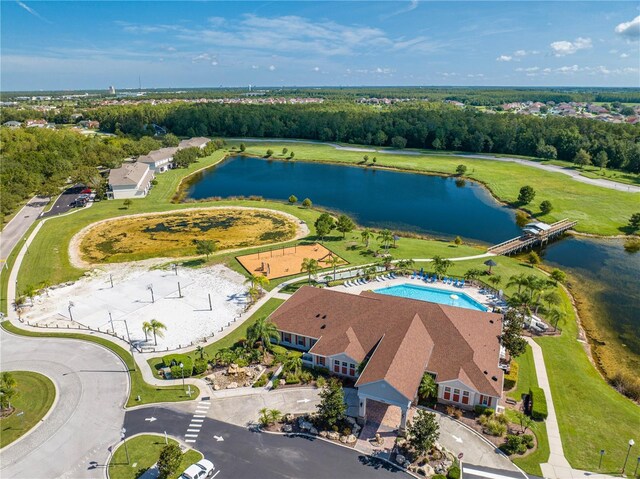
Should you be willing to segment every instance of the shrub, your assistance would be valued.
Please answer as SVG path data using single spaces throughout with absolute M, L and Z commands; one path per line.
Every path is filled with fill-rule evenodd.
M 502 424 L 508 425 L 509 421 L 506 415 L 502 414 L 494 414 L 492 417 L 492 418 Z
M 298 384 L 300 383 L 300 379 L 299 375 L 292 373 L 286 373 L 285 378 L 284 377 L 286 384 Z
M 505 443 L 499 448 L 508 455 L 519 454 L 523 454 L 526 452 L 527 448 L 522 439 L 521 436 L 513 435 L 507 435 Z
M 508 374 L 504 375 L 504 389 L 507 390 L 513 389 L 516 386 L 518 377 L 519 367 L 518 363 L 512 361 L 510 366 L 510 370 Z
M 203 373 L 207 370 L 208 364 L 207 360 L 198 358 L 195 362 L 194 365 L 193 370 L 194 374 L 198 375 Z
M 264 374 L 258 378 L 259 379 L 255 381 L 252 387 L 258 388 L 259 387 L 264 387 L 267 383 L 269 379 L 268 378 L 266 374 Z
M 351 435 L 352 431 L 350 427 L 345 427 L 343 430 L 343 434 L 344 436 L 348 436 Z
M 276 356 L 281 355 L 285 356 L 288 352 L 288 350 L 284 347 L 280 345 L 272 345 L 270 351 Z
M 500 437 L 505 435 L 507 431 L 507 426 L 499 421 L 494 419 L 489 419 L 484 427 L 487 433 L 493 436 Z
M 486 406 L 480 405 L 475 405 L 474 408 L 474 412 L 478 415 L 482 415 L 487 408 Z
M 316 380 L 316 384 L 318 388 L 323 388 L 326 384 L 326 378 L 322 376 L 319 376 Z
M 491 416 L 495 414 L 495 410 L 493 408 L 487 407 L 486 407 L 483 412 L 484 415 Z
M 432 479 L 447 479 L 445 475 L 439 474 L 435 474 L 437 475 L 432 476 Z
M 535 420 L 541 421 L 546 419 L 548 415 L 547 404 L 545 394 L 541 388 L 537 387 L 532 387 L 529 392 L 532 404 L 531 409 L 531 417 Z
M 313 379 L 313 374 L 309 371 L 302 371 L 299 376 L 300 377 L 300 381 L 304 384 L 306 384 L 312 381 Z
M 175 378 L 182 378 L 182 373 L 179 364 L 182 363 L 184 367 L 184 377 L 190 377 L 193 373 L 193 362 L 192 358 L 185 354 L 170 354 L 162 357 L 163 364 L 167 367 L 171 367 L 172 371 L 172 376 Z M 177 376 L 174 372 L 174 367 L 177 368 Z
M 183 454 L 178 444 L 168 444 L 161 451 L 157 464 L 160 479 L 164 479 L 171 476 L 177 472 L 181 462 Z
M 525 434 L 521 436 L 522 441 L 525 445 L 527 449 L 533 449 L 534 445 L 534 437 L 529 434 Z
M 447 473 L 447 479 L 460 479 L 461 475 L 461 473 L 460 468 L 456 466 L 452 466 Z

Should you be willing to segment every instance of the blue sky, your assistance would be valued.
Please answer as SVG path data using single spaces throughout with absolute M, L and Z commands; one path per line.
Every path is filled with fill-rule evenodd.
M 364 85 L 440 85 L 621 86 L 640 87 L 640 10 L 638 2 L 527 2 L 435 2 L 431 1 L 317 2 L 50 2 L 1 0 L 1 86 L 2 90 L 73 89 L 96 89 L 137 87 L 139 75 L 145 88 L 267 85 L 271 86 Z

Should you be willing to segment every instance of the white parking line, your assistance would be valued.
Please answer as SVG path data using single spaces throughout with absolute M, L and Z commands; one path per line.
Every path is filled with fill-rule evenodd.
M 197 438 L 198 436 L 198 434 L 185 434 L 185 437 L 192 437 Z
M 211 479 L 215 478 L 221 471 L 219 469 L 212 477 Z

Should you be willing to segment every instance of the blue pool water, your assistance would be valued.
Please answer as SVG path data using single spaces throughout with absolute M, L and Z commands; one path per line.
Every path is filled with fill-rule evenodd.
M 487 311 L 487 308 L 472 298 L 461 292 L 457 291 L 453 292 L 440 290 L 427 287 L 405 284 L 374 290 L 375 294 L 376 293 L 426 301 L 481 311 Z M 457 295 L 457 299 L 452 299 L 451 296 L 453 294 Z

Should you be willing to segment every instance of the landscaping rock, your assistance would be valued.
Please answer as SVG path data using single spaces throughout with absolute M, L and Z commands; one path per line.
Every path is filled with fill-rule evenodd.
M 406 460 L 405 456 L 400 454 L 397 454 L 395 459 L 397 464 L 402 465 L 400 466 L 404 465 L 404 464 Z
M 318 431 L 315 427 L 311 427 L 309 430 L 309 433 L 314 435 L 318 435 Z
M 287 422 L 293 422 L 295 418 L 295 416 L 293 414 L 289 413 L 284 416 L 284 421 Z
M 436 473 L 435 472 L 433 468 L 430 464 L 424 464 L 423 466 L 418 469 L 422 469 L 422 472 L 423 470 L 425 476 L 432 476 Z
M 361 430 L 361 427 L 359 425 L 355 424 L 352 428 L 352 433 L 357 436 Z
M 346 439 L 347 444 L 352 444 L 356 442 L 357 441 L 357 437 L 354 435 L 352 434 L 347 436 L 347 441 Z
M 220 386 L 217 384 L 216 383 L 213 387 L 214 391 L 216 391 L 220 390 Z
M 339 441 L 342 443 L 346 444 L 347 442 L 347 436 L 343 435 L 339 437 Z
M 283 386 L 287 383 L 286 382 L 284 379 L 280 379 L 279 381 L 279 385 L 282 386 Z
M 332 431 L 330 432 L 328 432 L 327 437 L 328 439 L 335 440 L 339 440 L 340 436 L 338 432 Z
M 328 434 L 328 432 L 323 430 L 324 431 L 320 431 L 319 434 L 320 437 L 326 438 Z
M 238 383 L 234 382 L 227 384 L 227 389 L 233 389 L 238 388 Z
M 299 426 L 301 430 L 306 431 L 310 430 L 313 426 L 311 422 L 306 421 L 302 418 L 300 418 L 299 422 Z
M 286 433 L 289 433 L 293 431 L 293 429 L 292 425 L 288 424 L 286 424 L 282 426 L 282 431 Z

